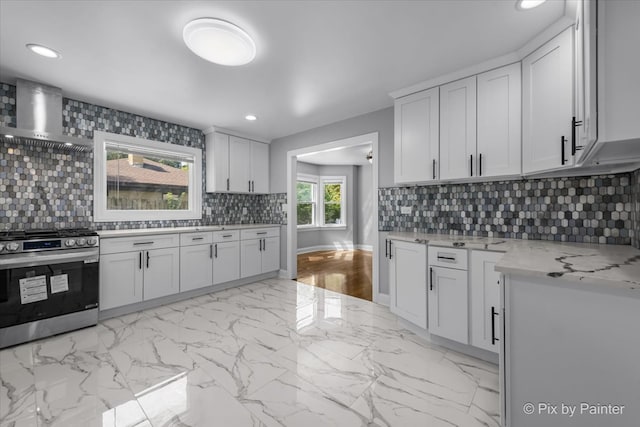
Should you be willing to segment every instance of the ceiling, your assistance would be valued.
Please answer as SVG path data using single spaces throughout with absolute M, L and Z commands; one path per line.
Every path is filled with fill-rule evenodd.
M 372 143 L 368 143 L 362 145 L 337 148 L 308 154 L 298 155 L 297 159 L 302 162 L 319 165 L 365 165 L 369 163 L 366 157 L 368 153 L 372 150 Z
M 121 1 L 114 0 L 68 1 L 48 0 L 44 1 L 0 0 L 0 82 L 15 83 L 16 76 L 62 87 L 65 96 L 202 129 L 215 125 L 266 140 L 277 138 L 393 105 L 389 92 L 514 51 L 564 14 L 565 0 L 550 0 L 538 8 L 528 11 L 516 11 L 515 0 L 340 1 Z M 226 67 L 207 62 L 187 50 L 182 39 L 182 28 L 188 22 L 199 17 L 215 17 L 231 21 L 246 30 L 256 41 L 258 52 L 254 62 L 240 67 Z M 57 50 L 64 56 L 59 61 L 38 57 L 25 48 L 26 43 L 39 43 Z M 257 115 L 258 121 L 248 122 L 243 118 L 248 112 Z

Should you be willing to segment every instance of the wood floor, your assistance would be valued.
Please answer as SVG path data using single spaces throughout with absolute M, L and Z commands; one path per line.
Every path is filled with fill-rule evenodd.
M 332 251 L 320 251 L 297 255 L 298 269 L 297 281 L 307 284 L 312 285 L 370 301 L 372 300 L 372 252 L 363 250 L 343 251 L 330 250 Z

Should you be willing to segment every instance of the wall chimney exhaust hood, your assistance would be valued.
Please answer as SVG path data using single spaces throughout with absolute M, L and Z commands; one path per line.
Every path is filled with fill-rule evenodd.
M 16 111 L 17 127 L 0 126 L 0 141 L 17 143 L 76 151 L 89 151 L 93 149 L 93 140 L 64 135 L 62 128 L 62 92 L 60 88 L 50 86 L 22 79 L 17 79 L 16 90 Z

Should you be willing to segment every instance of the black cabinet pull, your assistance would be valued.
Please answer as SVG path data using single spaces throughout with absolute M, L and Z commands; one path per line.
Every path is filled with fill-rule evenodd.
M 491 309 L 491 329 L 492 341 L 492 345 L 495 345 L 496 341 L 500 341 L 499 340 L 496 336 L 495 329 L 495 316 L 500 314 L 499 313 L 499 312 L 494 309 L 496 308 L 492 306 Z
M 563 136 L 561 136 L 561 165 L 565 165 L 566 161 L 565 156 L 565 148 L 566 138 Z
M 473 177 L 473 155 L 470 155 L 470 176 Z
M 211 243 L 210 248 L 210 259 L 214 258 L 213 257 L 213 246 Z
M 262 239 L 259 239 L 259 251 L 262 251 Z
M 581 146 L 578 146 L 576 140 L 576 127 L 581 126 L 583 125 L 583 121 L 577 121 L 575 117 L 572 117 L 572 134 L 571 149 L 572 155 L 575 155 L 578 150 L 581 150 L 585 147 Z
M 480 152 L 478 162 L 479 162 L 478 167 L 478 176 L 482 176 L 482 155 Z
M 433 268 L 430 268 L 430 289 L 432 292 L 433 288 Z
M 230 189 L 230 181 L 228 177 L 226 180 L 226 188 L 228 192 Z
M 148 270 L 149 266 L 149 262 L 150 258 L 149 251 L 147 251 L 146 254 L 146 267 Z
M 432 164 L 433 176 L 434 181 L 436 178 L 436 161 L 434 158 Z
M 215 244 L 214 253 L 214 257 L 217 258 L 218 258 L 218 244 Z
M 385 258 L 388 258 L 388 239 L 385 239 Z
M 391 261 L 392 257 L 392 240 L 389 240 L 389 258 Z
M 263 250 L 267 251 L 266 250 L 266 239 L 262 239 L 263 241 Z
M 255 181 L 252 181 L 252 192 L 255 192 Z
M 139 252 L 139 268 L 141 271 L 142 267 L 142 252 Z

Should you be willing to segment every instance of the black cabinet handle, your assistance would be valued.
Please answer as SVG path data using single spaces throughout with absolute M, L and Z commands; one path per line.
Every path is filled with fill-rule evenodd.
M 228 192 L 230 189 L 230 181 L 228 177 L 226 180 L 226 188 Z
M 500 341 L 499 340 L 496 336 L 495 327 L 495 316 L 500 314 L 499 313 L 499 312 L 494 309 L 496 308 L 492 306 L 491 309 L 491 329 L 492 341 L 492 345 L 495 345 L 496 341 Z
M 470 155 L 470 176 L 473 177 L 473 155 Z
M 150 258 L 149 251 L 147 251 L 146 254 L 146 267 L 148 270 L 149 266 L 149 262 Z
M 392 240 L 389 240 L 389 258 L 391 261 L 392 257 Z
M 218 256 L 218 246 L 219 245 L 215 244 L 214 253 L 214 257 L 217 258 Z
M 252 192 L 255 192 L 255 181 L 252 181 Z
M 568 161 L 567 160 L 565 157 L 565 152 L 566 138 L 563 136 L 561 136 L 561 165 L 566 165 L 564 164 Z
M 432 292 L 433 288 L 433 268 L 430 268 L 430 289 Z
M 385 258 L 388 258 L 388 239 L 385 239 Z
M 267 251 L 266 250 L 266 239 L 262 239 L 263 241 L 263 250 Z
M 139 268 L 141 271 L 142 267 L 142 252 L 139 252 Z
M 262 239 L 259 239 L 259 251 L 262 251 Z
M 433 159 L 432 167 L 433 173 L 433 178 L 435 181 L 436 177 L 436 161 L 437 160 Z
M 210 259 L 214 258 L 213 257 L 213 246 L 211 243 L 210 248 Z
M 482 176 L 482 155 L 480 152 L 478 162 L 479 162 L 478 167 L 478 176 Z
M 583 121 L 577 121 L 575 117 L 572 117 L 572 134 L 571 149 L 572 155 L 575 155 L 578 150 L 581 150 L 585 147 L 581 146 L 577 146 L 576 137 L 576 127 L 581 126 L 583 125 Z

